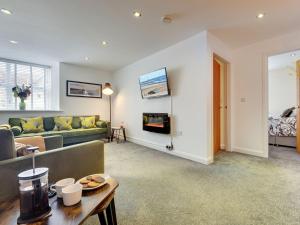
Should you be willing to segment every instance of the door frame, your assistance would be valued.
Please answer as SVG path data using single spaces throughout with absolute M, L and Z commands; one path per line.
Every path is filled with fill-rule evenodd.
M 212 100 L 211 113 L 212 111 L 211 118 L 211 141 L 212 139 L 211 150 L 212 158 L 213 160 L 215 156 L 214 153 L 214 143 L 213 145 L 214 137 L 214 131 L 213 116 L 214 110 L 213 106 L 214 100 L 213 95 L 214 91 L 213 78 L 213 62 L 215 58 L 223 63 L 224 63 L 225 67 L 226 87 L 226 100 L 227 104 L 226 119 L 226 132 L 225 143 L 226 149 L 224 150 L 230 152 L 232 151 L 231 144 L 231 64 L 230 62 L 219 55 L 213 52 L 212 57 L 212 62 L 211 60 L 212 66 Z
M 262 130 L 261 128 L 262 134 L 262 141 L 263 153 L 262 157 L 269 158 L 269 142 L 268 138 L 269 138 L 268 132 L 269 124 L 268 126 L 269 110 L 269 77 L 268 79 L 269 74 L 268 65 L 268 61 L 269 57 L 276 55 L 278 55 L 288 53 L 295 51 L 299 51 L 300 49 L 298 48 L 293 48 L 289 49 L 280 51 L 273 51 L 267 52 L 262 55 L 262 107 Z

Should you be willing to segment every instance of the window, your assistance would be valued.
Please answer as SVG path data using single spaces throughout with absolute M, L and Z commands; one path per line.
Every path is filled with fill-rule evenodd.
M 51 67 L 47 66 L 33 64 L 3 59 L 0 59 L 0 110 L 18 110 L 20 99 L 14 97 L 12 92 L 12 88 L 17 85 L 22 86 L 23 84 L 27 85 L 31 85 L 31 89 L 32 93 L 25 101 L 26 105 L 26 110 L 47 110 L 51 109 Z

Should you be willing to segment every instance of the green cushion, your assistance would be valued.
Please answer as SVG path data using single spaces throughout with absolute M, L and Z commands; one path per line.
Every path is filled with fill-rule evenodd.
M 43 119 L 44 123 L 44 127 L 45 131 L 49 131 L 53 130 L 55 126 L 54 117 L 44 117 Z
M 55 126 L 54 130 L 56 131 L 67 130 L 72 130 L 72 119 L 74 118 L 70 117 L 67 117 L 59 116 L 54 118 Z
M 10 127 L 17 126 L 21 127 L 21 118 L 9 118 L 9 124 L 12 126 Z
M 89 128 L 95 128 L 96 126 L 95 116 L 90 116 L 88 117 L 80 117 L 81 121 L 82 128 L 88 129 Z
M 21 120 L 22 128 L 24 133 L 36 133 L 43 132 L 44 130 L 43 122 L 43 118 L 41 117 L 36 117 L 34 118 L 22 118 Z
M 14 136 L 18 136 L 22 134 L 22 128 L 19 126 L 13 126 L 11 129 L 12 133 L 13 131 Z
M 74 116 L 72 122 L 72 127 L 73 129 L 77 129 L 81 128 L 81 121 L 80 117 L 76 116 Z
M 107 122 L 102 120 L 100 120 L 96 122 L 96 126 L 100 128 L 107 128 Z

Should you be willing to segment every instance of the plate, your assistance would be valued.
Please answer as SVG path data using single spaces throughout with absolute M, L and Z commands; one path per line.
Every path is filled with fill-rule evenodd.
M 107 180 L 110 176 L 103 174 L 91 174 L 93 175 L 89 175 L 81 178 L 75 183 L 80 183 L 80 180 L 85 178 L 89 176 L 98 175 L 99 175 L 105 179 L 105 180 L 104 182 L 99 184 L 98 186 L 94 187 L 83 187 L 82 190 L 94 190 L 104 186 L 106 183 L 107 185 Z

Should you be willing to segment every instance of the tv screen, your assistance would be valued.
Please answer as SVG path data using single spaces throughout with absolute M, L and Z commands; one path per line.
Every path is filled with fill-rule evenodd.
M 166 68 L 162 68 L 164 69 L 157 70 L 153 72 L 142 75 L 139 79 L 141 94 L 143 98 L 148 98 L 164 96 L 169 95 L 168 81 Z

